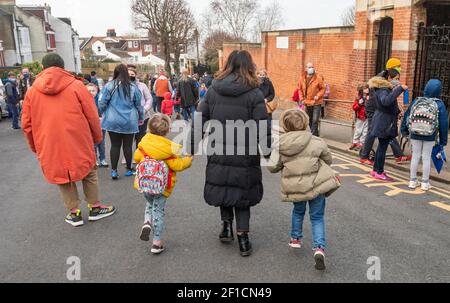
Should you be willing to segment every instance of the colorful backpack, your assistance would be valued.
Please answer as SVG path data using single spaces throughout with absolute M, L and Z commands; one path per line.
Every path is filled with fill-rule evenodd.
M 438 99 L 431 98 L 419 97 L 416 101 L 411 110 L 408 124 L 410 133 L 414 135 L 423 136 L 431 136 L 436 133 L 439 127 L 439 108 L 437 102 Z
M 136 182 L 138 190 L 141 193 L 152 195 L 162 195 L 167 187 L 170 186 L 171 177 L 170 171 L 164 161 L 160 161 L 150 158 L 141 148 L 140 151 L 145 157 L 143 161 L 137 165 L 136 170 Z

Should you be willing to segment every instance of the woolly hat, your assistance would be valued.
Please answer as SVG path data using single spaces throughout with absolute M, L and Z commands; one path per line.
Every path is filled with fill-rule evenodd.
M 392 59 L 389 59 L 386 65 L 386 68 L 389 69 L 393 69 L 393 68 L 401 66 L 401 61 L 399 59 L 395 58 L 390 58 Z

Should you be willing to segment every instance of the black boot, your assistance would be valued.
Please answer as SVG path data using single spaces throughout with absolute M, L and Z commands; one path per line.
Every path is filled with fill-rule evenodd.
M 223 229 L 219 237 L 221 242 L 224 243 L 230 243 L 234 241 L 233 224 L 233 222 L 231 221 L 223 221 Z
M 238 238 L 241 255 L 243 257 L 247 257 L 251 255 L 252 253 L 252 246 L 249 240 L 249 238 L 248 233 L 243 233 L 242 235 L 238 235 Z

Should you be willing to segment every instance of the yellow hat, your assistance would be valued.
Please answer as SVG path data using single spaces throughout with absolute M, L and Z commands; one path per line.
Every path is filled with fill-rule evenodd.
M 401 66 L 401 61 L 399 59 L 395 58 L 390 58 L 392 59 L 389 59 L 386 65 L 386 68 L 389 69 L 390 69 Z

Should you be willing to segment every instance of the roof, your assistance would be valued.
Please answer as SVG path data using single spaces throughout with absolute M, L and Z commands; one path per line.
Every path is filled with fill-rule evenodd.
M 132 56 L 130 55 L 125 51 L 120 50 L 111 48 L 112 49 L 107 49 L 107 51 L 121 58 L 132 58 Z

